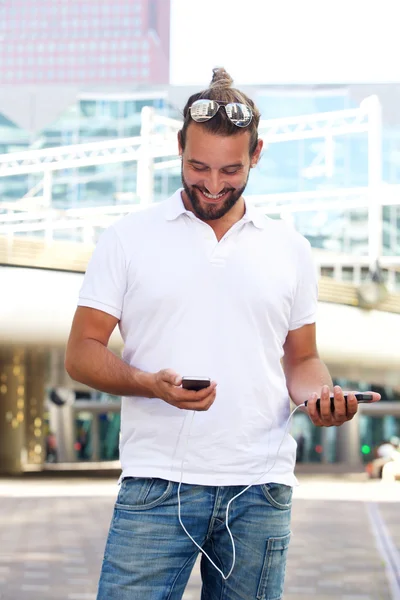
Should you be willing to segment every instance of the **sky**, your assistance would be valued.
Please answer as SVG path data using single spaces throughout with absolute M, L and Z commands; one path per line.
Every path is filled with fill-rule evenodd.
M 171 0 L 171 66 L 170 77 L 172 85 L 197 85 L 210 82 L 213 66 L 224 66 L 238 84 L 327 83 L 400 82 L 400 45 L 399 41 L 400 0 Z

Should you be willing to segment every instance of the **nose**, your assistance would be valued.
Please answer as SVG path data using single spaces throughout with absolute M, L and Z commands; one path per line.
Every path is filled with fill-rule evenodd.
M 221 179 L 220 174 L 218 170 L 210 170 L 209 174 L 204 183 L 205 186 L 208 192 L 214 195 L 216 195 L 221 192 L 224 188 L 224 184 Z

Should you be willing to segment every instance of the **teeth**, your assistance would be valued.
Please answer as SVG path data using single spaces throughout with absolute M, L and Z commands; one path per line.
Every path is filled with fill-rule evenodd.
M 212 199 L 217 199 L 223 196 L 225 194 L 223 193 L 222 193 L 215 195 L 210 194 L 204 191 L 203 192 L 203 193 L 207 198 Z

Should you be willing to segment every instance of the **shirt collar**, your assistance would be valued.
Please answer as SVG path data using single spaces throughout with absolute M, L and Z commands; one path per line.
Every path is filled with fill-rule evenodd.
M 191 211 L 187 211 L 183 203 L 182 198 L 181 192 L 183 191 L 183 188 L 180 188 L 170 197 L 166 200 L 165 209 L 165 218 L 170 221 L 175 220 L 184 213 L 189 214 Z
M 183 214 L 191 215 L 192 213 L 185 208 L 182 198 L 182 194 L 183 188 L 179 188 L 166 202 L 165 207 L 165 218 L 169 221 L 175 220 Z M 256 208 L 249 202 L 245 201 L 246 211 L 242 219 L 242 223 L 251 222 L 259 229 L 264 229 L 266 225 L 266 216 Z
M 252 222 L 256 227 L 260 229 L 265 229 L 267 221 L 267 217 L 258 209 L 248 201 L 245 200 L 246 211 L 244 215 L 242 220 L 245 222 Z

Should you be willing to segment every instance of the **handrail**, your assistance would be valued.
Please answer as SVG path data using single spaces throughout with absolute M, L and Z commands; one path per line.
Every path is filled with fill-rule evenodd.
M 94 244 L 87 244 L 70 241 L 54 240 L 50 242 L 39 238 L 15 237 L 9 238 L 0 235 L 0 266 L 12 266 L 84 273 L 94 248 Z M 360 306 L 357 294 L 357 286 L 350 282 L 339 281 L 328 277 L 321 277 L 319 281 L 319 301 L 348 305 L 356 307 Z M 400 314 L 400 294 L 391 293 L 377 308 L 378 310 Z

